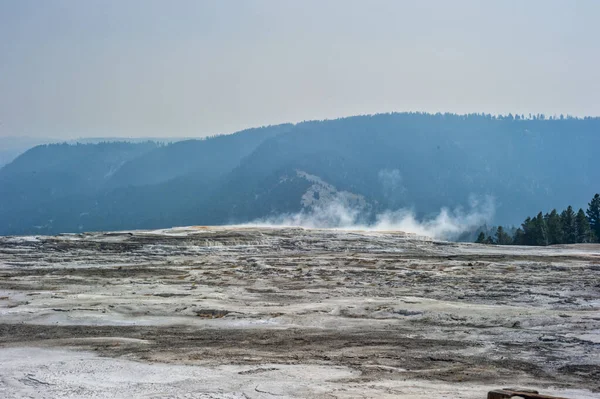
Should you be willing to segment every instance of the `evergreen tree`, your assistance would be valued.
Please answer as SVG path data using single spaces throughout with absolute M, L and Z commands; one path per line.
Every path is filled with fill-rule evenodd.
M 513 244 L 518 245 L 525 245 L 524 232 L 521 228 L 517 228 L 517 229 L 514 234 L 513 240 Z
M 548 243 L 551 245 L 555 244 L 559 244 L 563 242 L 563 233 L 561 219 L 556 209 L 553 209 L 550 214 L 546 214 L 545 218 L 548 234 Z
M 522 232 L 523 230 L 521 246 L 522 245 L 536 245 L 535 242 L 535 229 L 533 220 L 529 217 L 528 216 L 522 224 Z
M 596 240 L 600 240 L 600 194 L 597 193 L 588 205 L 587 213 L 587 217 L 590 224 L 591 229 L 594 235 Z
M 537 216 L 533 221 L 534 229 L 534 245 L 543 246 L 548 245 L 548 236 L 546 223 L 543 216 L 542 212 L 539 212 Z
M 568 206 L 568 208 L 562 212 L 560 217 L 562 226 L 563 234 L 563 238 L 562 242 L 568 244 L 577 242 L 577 233 L 576 216 L 571 206 Z
M 577 243 L 587 243 L 592 242 L 592 233 L 589 222 L 587 218 L 583 209 L 579 209 L 575 219 L 576 220 L 577 238 Z
M 484 231 L 480 232 L 475 242 L 480 244 L 484 244 L 486 241 L 486 237 Z
M 512 244 L 512 240 L 509 234 L 505 232 L 503 227 L 499 226 L 496 231 L 496 239 L 495 241 L 497 245 L 508 245 Z

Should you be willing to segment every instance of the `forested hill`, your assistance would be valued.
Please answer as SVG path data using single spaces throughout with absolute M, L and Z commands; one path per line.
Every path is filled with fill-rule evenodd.
M 596 167 L 600 145 L 600 118 L 557 118 L 512 116 L 394 113 L 264 127 L 203 140 L 192 140 L 166 145 L 151 143 L 105 143 L 85 145 L 50 145 L 33 148 L 0 170 L 0 234 L 32 234 L 162 227 L 199 224 L 224 224 L 325 207 L 329 203 L 340 203 L 368 219 L 385 210 L 412 208 L 420 218 L 435 214 L 443 207 L 467 206 L 470 197 L 492 196 L 496 201 L 495 224 L 518 225 L 525 217 L 542 209 L 563 208 L 569 205 L 584 207 L 591 196 L 599 190 L 600 168 Z

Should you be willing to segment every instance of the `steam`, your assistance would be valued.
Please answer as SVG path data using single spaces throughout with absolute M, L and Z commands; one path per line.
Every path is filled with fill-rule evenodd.
M 398 169 L 383 169 L 378 172 L 378 180 L 381 185 L 383 194 L 389 204 L 393 206 L 399 203 L 405 199 L 407 191 L 406 187 L 404 187 L 402 175 Z
M 485 223 L 488 223 L 493 217 L 495 208 L 493 198 L 487 196 L 482 202 L 473 197 L 470 200 L 470 206 L 467 211 L 460 207 L 451 210 L 443 207 L 435 217 L 419 221 L 412 210 L 401 209 L 396 211 L 388 211 L 376 216 L 376 222 L 371 226 L 367 226 L 368 229 L 379 230 L 397 230 L 438 239 L 455 239 L 461 234 L 475 229 Z
M 339 201 L 333 201 L 322 205 L 318 205 L 294 214 L 284 214 L 253 221 L 248 225 L 266 227 L 288 227 L 329 228 L 377 231 L 398 231 L 445 240 L 455 239 L 462 233 L 473 230 L 492 219 L 495 209 L 493 197 L 488 196 L 481 198 L 470 196 L 468 208 L 458 207 L 454 209 L 442 208 L 435 216 L 418 220 L 413 209 L 401 209 L 383 212 L 372 217 L 368 217 L 363 209 L 351 207 Z

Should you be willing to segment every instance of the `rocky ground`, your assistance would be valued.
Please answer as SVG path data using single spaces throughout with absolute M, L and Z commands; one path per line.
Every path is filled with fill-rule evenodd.
M 504 247 L 438 242 L 399 233 L 238 227 L 222 228 L 197 228 L 37 237 L 0 237 L 0 397 L 29 397 L 262 398 L 285 397 L 320 398 L 388 397 L 419 398 L 483 398 L 490 389 L 517 385 L 571 398 L 600 398 L 600 245 L 577 245 L 540 248 Z

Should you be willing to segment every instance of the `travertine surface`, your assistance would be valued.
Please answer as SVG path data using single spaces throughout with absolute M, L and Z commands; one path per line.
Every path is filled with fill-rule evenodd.
M 33 237 L 0 237 L 0 397 L 183 397 L 206 398 L 334 397 L 483 398 L 489 389 L 519 385 L 574 398 L 600 398 L 600 245 L 580 245 L 540 248 L 488 246 L 437 242 L 399 233 L 238 227 L 220 228 L 194 227 L 156 231 Z

